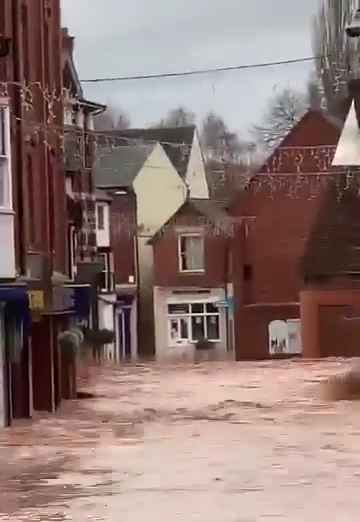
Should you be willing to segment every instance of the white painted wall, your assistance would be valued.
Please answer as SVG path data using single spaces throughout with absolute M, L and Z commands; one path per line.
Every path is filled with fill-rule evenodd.
M 162 146 L 157 144 L 134 181 L 133 185 L 137 198 L 137 218 L 139 227 L 144 226 L 141 236 L 152 236 L 160 227 L 166 223 L 169 219 L 182 205 L 186 198 L 186 186 L 169 159 Z
M 97 227 L 96 231 L 97 235 L 97 243 L 98 247 L 110 247 L 110 205 L 104 202 L 96 202 L 96 213 Z M 98 209 L 101 205 L 104 210 L 104 230 L 100 230 L 98 226 Z
M 186 200 L 187 192 L 186 186 L 169 159 L 162 146 L 158 144 L 154 148 L 134 182 L 133 187 L 137 196 L 137 218 L 139 227 L 143 227 L 138 237 L 139 291 L 139 307 L 140 311 L 139 322 L 139 340 L 144 350 L 146 342 L 149 351 L 153 350 L 154 342 L 153 281 L 153 249 L 147 242 L 176 212 Z
M 197 132 L 194 133 L 194 138 L 186 176 L 186 181 L 190 189 L 190 195 L 192 198 L 209 199 L 209 190 L 206 175 L 205 166 L 199 139 Z
M 0 211 L 0 253 L 1 251 L 0 260 L 0 278 L 11 279 L 16 278 L 15 257 L 15 249 L 14 226 L 14 213 L 11 211 Z
M 182 360 L 189 361 L 193 361 L 200 357 L 205 355 L 197 351 L 194 344 L 182 344 L 178 346 L 171 346 L 169 341 L 168 322 L 168 304 L 169 300 L 173 303 L 177 302 L 181 303 L 188 302 L 212 302 L 223 301 L 225 298 L 225 290 L 222 288 L 211 289 L 210 294 L 203 295 L 197 294 L 195 287 L 193 295 L 189 293 L 179 294 L 173 294 L 173 290 L 179 291 L 179 288 L 168 288 L 154 287 L 154 307 L 155 331 L 156 359 L 160 361 L 177 361 Z M 216 348 L 210 351 L 209 356 L 217 360 L 224 360 L 233 357 L 227 350 L 227 326 L 226 311 L 224 308 L 220 310 L 220 330 L 221 342 L 216 344 Z
M 114 316 L 114 304 L 113 304 L 116 300 L 116 295 L 106 295 L 106 303 L 103 298 L 98 300 L 99 329 L 107 329 L 111 331 L 115 331 Z M 105 346 L 105 356 L 108 360 L 115 361 L 115 342 Z
M 334 166 L 360 166 L 360 131 L 355 108 L 355 102 L 353 101 L 344 125 L 332 164 Z

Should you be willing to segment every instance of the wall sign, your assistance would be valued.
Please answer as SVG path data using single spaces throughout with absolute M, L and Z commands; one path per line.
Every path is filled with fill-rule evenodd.
M 30 310 L 33 312 L 40 312 L 44 311 L 45 307 L 45 302 L 44 291 L 40 290 L 30 290 L 28 293 Z

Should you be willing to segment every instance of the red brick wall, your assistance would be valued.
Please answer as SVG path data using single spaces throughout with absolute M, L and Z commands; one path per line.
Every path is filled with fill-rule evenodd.
M 32 108 L 25 110 L 18 87 L 11 89 L 13 118 L 12 123 L 14 202 L 16 214 L 16 245 L 17 263 L 21 272 L 26 269 L 26 254 L 30 249 L 43 255 L 54 269 L 64 272 L 67 266 L 66 237 L 66 213 L 65 188 L 61 145 L 62 113 L 62 102 L 55 102 L 53 107 L 54 117 L 50 122 L 48 108 L 43 95 L 37 87 L 32 88 L 33 99 Z M 2 68 L 2 80 L 13 82 L 39 82 L 42 88 L 62 92 L 61 44 L 60 19 L 60 0 L 14 0 L 11 4 L 7 2 L 8 8 L 9 31 L 12 38 L 12 52 L 6 60 L 7 64 L 6 71 Z
M 242 259 L 243 263 L 238 265 L 235 277 L 243 279 L 245 267 L 251 267 L 252 275 L 245 283 L 245 292 L 242 298 L 244 304 L 280 302 L 290 302 L 298 300 L 298 293 L 303 283 L 301 268 L 301 262 L 322 197 L 319 195 L 311 199 L 306 190 L 303 197 L 292 198 L 285 192 L 278 192 L 272 195 L 267 191 L 262 194 L 251 194 L 247 203 L 247 210 L 256 217 L 242 226 L 242 230 L 238 232 L 234 255 Z
M 242 307 L 240 312 L 237 314 L 237 318 L 235 323 L 236 333 L 236 356 L 237 360 L 262 360 L 271 358 L 269 351 L 269 332 L 268 328 L 270 323 L 275 320 L 281 320 L 298 319 L 300 316 L 299 306 L 276 306 Z
M 129 276 L 137 276 L 136 231 L 137 222 L 136 213 L 136 198 L 135 194 L 130 193 L 122 195 L 112 194 L 113 200 L 111 206 L 111 245 L 114 257 L 115 279 L 117 284 L 129 285 Z
M 310 112 L 283 142 L 281 151 L 276 151 L 250 183 L 247 192 L 240 195 L 231 208 L 231 213 L 237 217 L 247 218 L 238 230 L 233 244 L 235 297 L 236 305 L 236 339 L 238 353 L 256 357 L 260 353 L 267 354 L 267 324 L 265 329 L 264 319 L 268 320 L 267 315 L 260 311 L 245 312 L 242 307 L 249 304 L 280 303 L 299 303 L 299 293 L 303 286 L 302 259 L 327 186 L 326 175 L 331 168 L 331 163 L 340 130 L 317 112 Z M 322 173 L 326 174 L 322 179 L 305 173 Z M 249 266 L 252 276 L 245 281 L 245 271 L 249 272 Z M 331 145 L 323 149 L 308 149 L 321 145 Z M 293 317 L 271 317 L 271 319 L 289 319 Z M 303 178 L 299 178 L 299 171 L 306 174 Z M 285 147 L 299 147 L 293 151 Z M 251 330 L 255 337 L 251 343 Z
M 200 274 L 185 274 L 180 272 L 179 267 L 178 244 L 178 233 L 175 226 L 197 227 L 201 221 L 199 216 L 188 215 L 184 216 L 178 216 L 176 219 L 176 226 L 169 225 L 166 229 L 164 235 L 158 237 L 153 246 L 154 252 L 154 286 L 204 287 L 206 288 L 217 287 L 221 287 L 226 284 L 229 261 L 228 254 L 230 244 L 229 240 L 226 236 L 216 235 L 216 231 L 207 226 L 208 231 L 205 235 L 205 272 Z
M 360 356 L 360 350 L 359 343 L 360 321 L 356 318 L 360 318 L 360 292 L 359 281 L 336 281 L 326 289 L 318 288 L 307 289 L 301 292 L 301 307 L 302 333 L 304 348 L 304 356 L 308 358 L 316 358 L 334 356 Z

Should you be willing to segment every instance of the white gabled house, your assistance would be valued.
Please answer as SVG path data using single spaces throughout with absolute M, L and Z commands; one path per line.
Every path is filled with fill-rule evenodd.
M 208 199 L 209 195 L 203 158 L 195 127 L 183 129 L 164 129 L 130 130 L 120 133 L 115 131 L 114 136 L 121 144 L 109 149 L 108 154 L 102 151 L 96 170 L 96 184 L 98 189 L 132 189 L 136 195 L 137 209 L 137 252 L 138 257 L 139 343 L 142 355 L 154 355 L 153 276 L 153 252 L 148 240 L 172 217 L 188 198 L 191 193 L 200 199 Z M 129 139 L 134 144 L 129 145 Z

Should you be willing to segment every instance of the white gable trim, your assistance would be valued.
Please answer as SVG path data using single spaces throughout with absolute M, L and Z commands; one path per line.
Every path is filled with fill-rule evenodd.
M 360 131 L 355 108 L 355 102 L 353 101 L 344 125 L 334 158 L 332 165 L 335 166 L 360 166 Z

